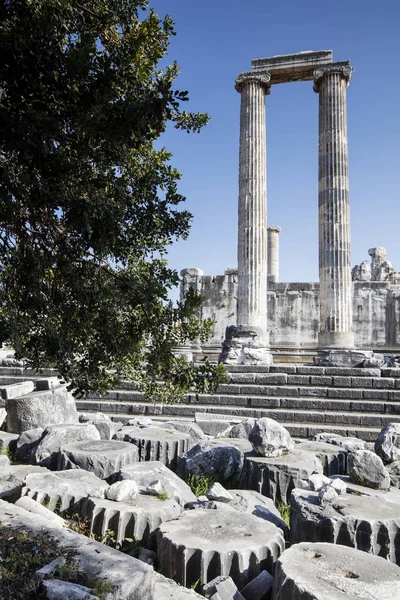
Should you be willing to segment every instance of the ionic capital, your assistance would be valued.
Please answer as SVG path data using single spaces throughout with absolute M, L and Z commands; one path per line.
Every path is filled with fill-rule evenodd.
M 270 73 L 257 74 L 252 72 L 244 72 L 237 77 L 235 81 L 235 88 L 240 94 L 244 85 L 253 82 L 257 83 L 264 88 L 266 96 L 270 93 L 270 81 L 271 77 Z
M 313 74 L 314 76 L 314 84 L 313 89 L 318 94 L 321 81 L 325 76 L 332 74 L 338 74 L 346 80 L 348 86 L 354 68 L 349 65 L 336 65 L 333 63 L 322 67 L 315 70 Z

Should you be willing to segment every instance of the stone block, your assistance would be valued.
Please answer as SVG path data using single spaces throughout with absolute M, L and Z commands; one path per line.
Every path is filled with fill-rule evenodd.
M 387 389 L 394 389 L 395 387 L 395 379 L 391 378 L 374 378 L 373 381 L 373 386 L 374 388 Z
M 257 456 L 246 455 L 243 470 L 242 487 L 252 490 L 255 490 L 273 500 L 275 504 L 280 503 L 288 503 L 291 492 L 294 488 L 299 486 L 313 474 L 323 472 L 323 467 L 321 462 L 312 452 L 299 450 L 296 447 L 291 453 L 275 458 L 265 458 Z
M 59 386 L 64 382 L 61 381 L 63 380 L 58 377 L 48 377 L 50 378 L 45 378 L 37 380 L 35 385 L 37 391 L 41 391 L 50 390 L 55 388 Z
M 45 428 L 49 426 L 64 423 L 78 423 L 78 414 L 76 409 L 75 400 L 71 393 L 67 391 L 66 386 L 60 386 L 53 390 L 32 392 L 20 397 L 6 400 L 7 420 L 7 428 L 10 433 L 21 433 L 24 431 L 40 427 Z
M 35 386 L 33 381 L 24 381 L 17 383 L 13 384 L 2 387 L 0 389 L 1 396 L 3 400 L 7 400 L 19 397 L 32 392 Z
M 35 449 L 31 450 L 30 459 L 33 463 L 48 467 L 52 470 L 56 470 L 58 461 L 60 449 L 67 444 L 71 442 L 76 442 L 86 440 L 100 440 L 100 435 L 96 427 L 92 424 L 81 424 L 70 424 L 54 425 L 45 429 Z
M 138 450 L 135 445 L 126 442 L 114 441 L 95 440 L 91 441 L 82 441 L 66 444 L 60 449 L 58 460 L 58 470 L 71 469 L 82 469 L 93 473 L 101 479 L 106 479 L 118 472 L 126 465 L 134 463 L 138 461 Z
M 398 391 L 388 391 L 388 396 L 387 394 L 388 399 L 394 401 L 399 401 L 400 403 L 400 392 Z
M 11 446 L 15 446 L 19 436 L 18 434 L 10 433 L 2 431 L 0 431 L 0 450 L 4 450 Z
M 2 426 L 6 418 L 7 414 L 5 408 L 0 408 L 0 427 Z
M 347 450 L 331 443 L 318 439 L 314 441 L 303 441 L 296 445 L 296 450 L 313 453 L 322 463 L 324 476 L 329 476 L 336 474 L 347 474 Z
M 296 369 L 297 374 L 306 375 L 325 375 L 325 367 L 321 366 L 300 366 L 296 367 Z
M 108 485 L 95 476 L 93 473 L 77 470 L 50 472 L 45 469 L 41 468 L 45 472 L 38 472 L 28 473 L 25 478 L 25 486 L 22 491 L 22 496 L 27 496 L 35 500 L 41 504 L 46 504 L 51 511 L 57 510 L 62 513 L 70 510 L 77 512 L 82 505 L 82 501 L 87 499 L 89 496 L 103 498 Z
M 400 423 L 389 423 L 381 430 L 375 443 L 375 451 L 385 464 L 400 460 Z
M 242 514 L 239 520 L 236 512 L 224 510 L 196 510 L 187 512 L 178 519 L 162 524 L 157 532 L 157 542 L 159 566 L 167 577 L 173 577 L 179 584 L 189 587 L 199 579 L 203 584 L 219 576 L 231 576 L 237 587 L 243 587 L 265 569 L 272 573 L 274 563 L 283 550 L 285 544 L 282 530 L 269 523 L 248 514 Z
M 247 600 L 269 600 L 271 591 L 273 586 L 274 578 L 267 570 L 262 570 L 259 575 L 244 587 L 241 591 L 243 597 Z
M 141 428 L 133 427 L 124 427 L 113 437 L 117 440 L 128 442 L 137 447 L 139 461 L 159 461 L 172 469 L 176 469 L 180 457 L 182 456 L 192 447 L 193 443 L 190 434 L 181 432 L 174 429 L 168 430 L 158 427 Z
M 328 395 L 327 393 L 328 398 L 333 398 L 354 399 L 361 399 L 363 396 L 363 392 L 361 390 L 357 390 L 349 388 L 333 388 L 328 390 Z M 369 392 L 364 392 L 365 394 Z
M 45 473 L 49 471 L 42 467 L 26 465 L 5 465 L 0 467 L 0 499 L 6 500 L 12 502 L 14 502 L 21 497 L 22 490 L 24 485 L 26 476 L 32 473 Z
M 61 528 L 65 527 L 66 523 L 63 518 L 62 518 L 50 510 L 28 496 L 24 496 L 15 502 L 16 505 L 23 508 L 28 511 L 35 515 L 39 515 L 51 521 L 52 525 Z
M 327 542 L 331 544 L 341 544 L 381 556 L 396 564 L 400 564 L 400 553 L 396 541 L 400 533 L 400 504 L 389 501 L 384 498 L 367 495 L 344 493 L 331 503 L 324 505 L 319 504 L 318 493 L 303 489 L 294 489 L 290 500 L 291 510 L 291 519 L 290 540 L 293 545 L 302 542 Z
M 91 593 L 93 590 L 85 586 L 57 579 L 52 580 L 50 579 L 42 582 L 41 586 L 44 591 L 47 600 L 99 600 L 99 598 Z
M 275 567 L 275 576 L 272 596 L 272 600 L 296 600 L 301 598 L 305 600 L 321 600 L 345 598 L 368 598 L 380 600 L 400 597 L 400 571 L 396 566 L 380 557 L 371 555 L 346 546 L 323 543 L 305 543 L 296 544 L 284 552 L 277 561 Z
M 208 600 L 244 600 L 243 596 L 238 590 L 231 577 L 224 576 L 220 576 L 207 583 L 203 587 L 203 592 L 205 596 Z
M 348 472 L 351 480 L 355 483 L 360 485 L 377 489 L 386 489 L 390 488 L 390 477 L 382 462 L 381 458 L 371 451 L 365 450 L 356 450 L 358 451 L 351 452 L 348 457 Z
M 18 438 L 16 444 L 15 456 L 17 460 L 25 462 L 30 462 L 31 456 L 35 451 L 44 432 L 44 428 L 36 428 L 30 430 L 24 431 Z
M 290 374 L 287 379 L 287 384 L 290 385 L 309 385 L 310 383 L 310 376 L 306 375 Z
M 272 373 L 278 373 L 295 374 L 297 371 L 297 367 L 294 365 L 271 365 L 269 368 L 269 372 Z
M 339 376 L 333 376 L 332 379 L 332 385 L 335 387 L 351 387 L 352 383 L 351 377 Z
M 259 385 L 286 385 L 288 382 L 288 378 L 287 374 L 282 373 L 278 374 L 270 373 L 268 374 L 257 374 L 256 377 L 255 383 Z
M 249 439 L 255 452 L 259 455 L 269 458 L 274 458 L 288 453 L 293 449 L 295 444 L 287 430 L 275 420 L 265 417 L 256 421 L 249 435 Z
M 360 388 L 372 388 L 374 379 L 371 377 L 351 377 L 351 386 L 355 388 L 355 387 Z
M 321 387 L 309 387 L 301 388 L 301 386 L 298 390 L 298 395 L 301 397 L 312 397 L 323 398 L 327 396 L 327 388 Z
M 310 382 L 311 386 L 331 386 L 332 384 L 332 377 L 330 376 L 320 376 L 316 375 L 314 376 L 310 376 Z
M 163 522 L 178 518 L 184 509 L 174 499 L 161 500 L 155 496 L 139 493 L 134 500 L 128 503 L 120 502 L 115 502 L 111 500 L 90 497 L 84 504 L 81 510 L 83 516 L 89 520 L 91 533 L 101 538 L 108 530 L 114 532 L 117 543 L 121 543 L 126 538 L 133 538 L 142 542 L 144 546 L 150 549 L 154 548 L 155 531 Z
M 362 393 L 362 397 L 366 399 L 379 400 L 387 400 L 389 396 L 388 395 L 388 391 L 384 390 L 370 389 L 372 390 L 364 390 Z M 392 392 L 390 393 L 394 393 L 396 392 Z
M 179 463 L 179 472 L 185 478 L 190 474 L 200 477 L 202 475 L 216 475 L 222 483 L 230 482 L 240 477 L 244 458 L 243 454 L 238 448 L 233 445 L 215 445 L 208 441 L 203 441 L 194 446 L 189 452 L 182 457 Z M 231 444 L 234 440 L 228 440 Z

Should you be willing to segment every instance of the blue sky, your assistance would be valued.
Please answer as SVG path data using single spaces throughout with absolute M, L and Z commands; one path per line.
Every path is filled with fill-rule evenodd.
M 368 247 L 385 246 L 395 268 L 400 270 L 399 203 L 400 87 L 399 63 L 400 3 L 394 0 L 377 2 L 353 0 L 329 2 L 309 0 L 303 2 L 290 0 L 150 0 L 150 4 L 161 17 L 168 13 L 174 20 L 177 34 L 171 41 L 168 59 L 177 61 L 182 69 L 175 87 L 189 91 L 190 99 L 187 109 L 208 112 L 212 119 L 200 134 L 188 134 L 170 129 L 164 136 L 163 143 L 173 154 L 172 164 L 183 174 L 179 190 L 187 197 L 186 208 L 194 214 L 190 237 L 173 245 L 168 255 L 172 268 L 199 267 L 208 275 L 222 274 L 225 268 L 236 266 L 239 116 L 240 96 L 234 89 L 234 80 L 241 72 L 250 70 L 252 59 L 309 50 L 333 49 L 335 61 L 350 59 L 355 70 L 348 90 L 348 119 L 352 253 L 352 265 L 368 258 Z M 318 281 L 317 179 L 318 129 L 318 95 L 313 92 L 311 81 L 273 86 L 267 101 L 268 224 L 280 226 L 280 281 Z

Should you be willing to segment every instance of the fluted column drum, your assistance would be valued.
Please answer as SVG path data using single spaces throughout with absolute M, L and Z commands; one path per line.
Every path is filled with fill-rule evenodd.
M 266 172 L 266 135 L 265 96 L 269 91 L 270 74 L 243 73 L 236 79 L 236 88 L 241 94 L 240 131 L 238 223 L 238 306 L 237 323 L 239 327 L 252 328 L 267 341 L 267 237 Z
M 354 347 L 354 338 L 353 334 L 350 229 L 347 128 L 346 91 L 353 67 L 333 64 L 322 67 L 314 72 L 314 89 L 319 95 L 319 266 L 320 288 L 320 329 L 318 343 L 319 348 L 331 348 L 350 349 Z

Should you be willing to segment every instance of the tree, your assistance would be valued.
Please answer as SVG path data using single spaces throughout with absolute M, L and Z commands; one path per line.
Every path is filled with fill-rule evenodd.
M 162 71 L 157 66 L 167 50 L 170 37 L 174 34 L 173 23 L 168 16 L 162 20 L 148 8 L 145 0 L 2 0 L 0 16 L 0 341 L 11 340 L 17 356 L 25 358 L 34 369 L 52 364 L 78 393 L 105 392 L 115 381 L 115 373 L 136 377 L 146 393 L 155 394 L 155 380 L 162 376 L 167 383 L 158 394 L 165 398 L 193 387 L 200 389 L 216 386 L 221 373 L 206 362 L 199 367 L 174 357 L 171 348 L 187 339 L 208 337 L 212 322 L 200 322 L 194 315 L 200 299 L 193 294 L 175 307 L 167 300 L 168 290 L 179 282 L 178 274 L 169 268 L 164 256 L 170 242 L 188 234 L 191 215 L 177 208 L 184 199 L 177 190 L 178 174 L 166 149 L 155 150 L 154 143 L 169 123 L 186 132 L 199 131 L 209 118 L 203 113 L 193 114 L 180 109 L 188 94 L 172 88 L 179 69 L 175 63 Z

